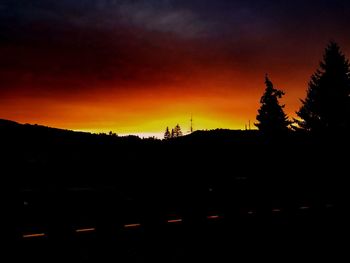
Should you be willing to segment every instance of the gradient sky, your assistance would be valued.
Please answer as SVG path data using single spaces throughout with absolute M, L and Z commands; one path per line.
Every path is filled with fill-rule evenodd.
M 340 0 L 296 0 L 292 1 L 274 0 L 95 0 L 1 0 L 0 5 L 0 118 L 9 119 L 24 123 L 35 123 L 70 129 L 97 132 L 107 132 L 111 130 L 120 134 L 162 132 L 166 126 L 172 127 L 179 123 L 185 132 L 189 130 L 189 119 L 193 113 L 195 129 L 231 128 L 242 129 L 249 120 L 254 122 L 264 88 L 264 75 L 268 72 L 275 86 L 287 92 L 284 101 L 288 115 L 292 117 L 300 105 L 299 99 L 305 96 L 308 80 L 318 66 L 324 49 L 329 40 L 337 40 L 346 54 L 350 55 L 350 1 Z

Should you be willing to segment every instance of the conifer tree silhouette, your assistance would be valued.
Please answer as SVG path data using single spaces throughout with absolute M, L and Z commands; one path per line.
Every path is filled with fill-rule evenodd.
M 174 129 L 174 137 L 179 137 L 183 136 L 183 134 L 181 128 L 179 124 L 177 124 Z
M 261 106 L 258 112 L 257 119 L 258 123 L 255 123 L 255 126 L 259 128 L 260 131 L 266 134 L 279 134 L 288 131 L 288 126 L 290 125 L 290 121 L 288 120 L 288 116 L 283 112 L 284 105 L 279 105 L 279 100 L 284 94 L 284 92 L 280 90 L 274 88 L 273 84 L 270 80 L 266 74 L 265 81 L 266 87 L 265 92 L 260 100 Z
M 330 42 L 325 51 L 320 67 L 312 77 L 308 87 L 306 99 L 302 101 L 302 105 L 297 114 L 300 120 L 295 120 L 298 126 L 297 129 L 301 129 L 307 131 L 319 133 L 328 132 L 333 132 L 339 130 L 349 129 L 350 123 L 350 67 L 349 62 L 340 49 L 339 45 L 334 42 Z
M 167 140 L 171 138 L 171 133 L 170 135 L 169 127 L 167 127 L 165 132 L 164 135 L 164 139 Z

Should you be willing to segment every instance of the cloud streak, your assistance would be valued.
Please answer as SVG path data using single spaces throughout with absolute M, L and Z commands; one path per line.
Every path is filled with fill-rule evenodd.
M 160 1 L 163 5 L 155 5 L 150 2 L 140 1 L 134 2 L 124 1 L 118 8 L 118 13 L 123 23 L 146 29 L 152 31 L 157 31 L 167 33 L 173 33 L 185 37 L 198 37 L 207 35 L 209 32 L 209 27 L 208 23 L 200 19 L 195 13 L 188 9 L 180 8 L 173 8 L 169 1 Z

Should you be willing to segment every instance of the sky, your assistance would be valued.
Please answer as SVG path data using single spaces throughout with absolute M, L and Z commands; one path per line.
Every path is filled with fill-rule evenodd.
M 284 0 L 74 0 L 35 0 L 1 0 L 0 5 L 0 118 L 26 123 L 93 132 L 105 132 L 112 131 L 118 134 L 160 134 L 167 126 L 174 127 L 178 122 L 185 133 L 190 130 L 190 119 L 192 114 L 194 129 L 213 129 L 218 128 L 243 129 L 250 119 L 253 127 L 259 105 L 259 100 L 265 88 L 264 77 L 267 72 L 277 88 L 284 90 L 286 94 L 282 101 L 289 116 L 293 118 L 300 105 L 300 99 L 305 97 L 308 81 L 317 68 L 325 47 L 330 40 L 338 42 L 346 55 L 350 55 L 350 1 L 340 0 Z

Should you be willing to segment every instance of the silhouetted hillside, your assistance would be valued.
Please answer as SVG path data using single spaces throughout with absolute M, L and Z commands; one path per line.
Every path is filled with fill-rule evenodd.
M 79 132 L 68 130 L 49 127 L 44 126 L 40 125 L 20 124 L 12 121 L 6 120 L 0 120 L 0 134 L 2 140 L 6 141 L 6 138 L 15 141 L 20 140 L 21 142 L 25 142 L 30 143 L 32 139 L 37 139 L 39 143 L 59 141 L 61 143 L 65 143 L 74 141 L 79 142 L 86 140 L 114 141 L 118 140 L 133 141 L 140 139 L 134 136 L 120 137 L 112 135 L 102 134 L 95 134 L 84 132 Z
M 22 125 L 14 122 L 2 120 L 0 124 L 0 137 L 2 152 L 3 171 L 8 171 L 2 179 L 12 181 L 15 188 L 46 187 L 78 187 L 82 186 L 113 185 L 139 193 L 148 187 L 155 191 L 173 188 L 199 187 L 217 181 L 223 185 L 237 177 L 244 176 L 266 181 L 272 178 L 276 181 L 301 180 L 311 182 L 340 178 L 340 171 L 344 168 L 346 156 L 342 154 L 342 148 L 347 149 L 347 143 L 340 139 L 324 140 L 297 133 L 290 133 L 280 137 L 264 137 L 257 131 L 235 131 L 227 130 L 197 131 L 187 136 L 165 141 L 150 139 L 141 139 L 135 136 L 123 137 L 101 135 L 51 128 L 38 125 Z M 318 174 L 328 169 L 333 171 L 325 175 Z
M 264 137 L 257 131 L 232 131 L 228 130 L 198 131 L 186 136 L 164 141 L 131 137 L 122 137 L 75 132 L 36 125 L 23 125 L 8 121 L 0 121 L 1 161 L 1 186 L 16 194 L 20 201 L 15 208 L 16 236 L 18 240 L 26 233 L 43 233 L 48 236 L 22 244 L 27 254 L 34 258 L 39 247 L 47 246 L 46 255 L 50 258 L 59 246 L 63 258 L 73 255 L 81 260 L 81 249 L 92 263 L 101 257 L 124 259 L 129 258 L 128 247 L 135 247 L 135 256 L 142 255 L 142 249 L 151 249 L 151 243 L 160 246 L 173 242 L 175 247 L 183 250 L 186 256 L 192 255 L 191 244 L 183 241 L 192 235 L 195 241 L 208 249 L 219 252 L 227 239 L 232 237 L 241 257 L 261 247 L 260 241 L 267 245 L 265 237 L 276 237 L 270 244 L 284 251 L 293 250 L 280 244 L 280 240 L 291 243 L 291 238 L 297 238 L 300 249 L 308 247 L 310 242 L 318 242 L 319 246 L 328 247 L 336 232 L 332 227 L 343 219 L 341 207 L 348 193 L 346 173 L 348 164 L 347 155 L 342 153 L 349 147 L 338 140 L 325 141 L 298 133 L 286 134 L 282 137 Z M 125 224 L 141 223 L 136 230 L 125 231 Z M 91 233 L 75 233 L 74 229 L 90 229 Z M 209 219 L 209 215 L 220 215 L 219 219 Z M 92 250 L 87 251 L 86 242 L 90 242 Z M 210 244 L 209 240 L 218 240 L 218 245 Z M 114 245 L 105 255 L 105 248 Z M 170 252 L 164 252 L 164 256 L 169 258 Z M 113 253 L 118 246 L 118 254 Z M 116 245 L 120 241 L 124 246 Z M 143 241 L 135 241 L 141 237 Z

